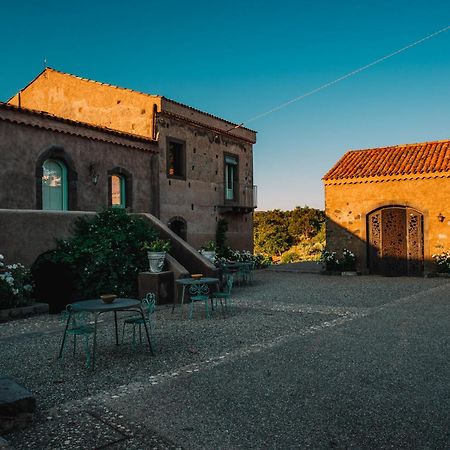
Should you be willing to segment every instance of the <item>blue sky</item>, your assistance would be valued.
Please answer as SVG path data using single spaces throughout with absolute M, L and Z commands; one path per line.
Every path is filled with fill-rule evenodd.
M 222 2 L 190 1 L 73 1 L 23 1 L 1 3 L 2 33 L 0 84 L 0 100 L 6 101 L 44 68 L 44 57 L 50 67 L 100 81 L 165 96 L 239 123 L 255 116 L 436 31 L 450 25 L 450 1 L 370 1 L 233 1 Z M 450 138 L 450 30 L 357 75 L 281 110 L 248 124 L 258 132 L 258 142 L 254 148 L 254 176 L 258 189 L 259 209 L 286 209 L 306 205 L 323 208 L 323 191 L 321 178 L 346 150 Z

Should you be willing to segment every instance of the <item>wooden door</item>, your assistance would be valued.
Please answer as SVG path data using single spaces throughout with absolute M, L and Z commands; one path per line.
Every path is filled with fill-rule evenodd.
M 382 256 L 381 273 L 386 276 L 394 276 L 407 275 L 407 247 L 406 224 L 405 208 L 387 208 L 382 210 Z
M 424 252 L 423 215 L 414 209 L 407 208 L 406 213 L 407 239 L 408 275 L 419 275 L 423 273 Z
M 387 276 L 418 275 L 423 272 L 423 215 L 410 208 L 400 207 L 385 207 L 368 215 L 368 247 L 369 266 L 371 273 L 379 274 Z

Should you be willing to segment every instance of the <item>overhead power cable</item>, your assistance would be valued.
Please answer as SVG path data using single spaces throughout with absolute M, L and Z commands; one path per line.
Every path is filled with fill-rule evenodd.
M 273 113 L 291 104 L 301 100 L 327 88 L 337 83 L 353 76 L 378 64 L 428 40 L 436 36 L 449 30 L 450 26 L 447 26 L 397 50 L 373 61 L 334 80 L 326 83 L 321 86 L 283 103 L 265 112 L 261 113 L 246 120 L 227 131 L 230 131 L 241 127 L 245 124 L 249 123 Z

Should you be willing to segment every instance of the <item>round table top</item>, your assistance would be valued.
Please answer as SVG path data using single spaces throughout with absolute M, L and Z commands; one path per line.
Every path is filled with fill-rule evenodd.
M 73 312 L 74 311 L 99 312 L 112 311 L 136 307 L 140 306 L 141 302 L 137 299 L 123 298 L 116 298 L 113 302 L 108 304 L 104 302 L 100 299 L 96 299 L 88 300 L 77 302 L 71 304 Z
M 213 278 L 204 277 L 200 278 L 196 278 L 198 279 L 190 278 L 176 279 L 176 283 L 184 285 L 201 284 L 210 284 L 219 283 L 219 279 L 217 278 Z

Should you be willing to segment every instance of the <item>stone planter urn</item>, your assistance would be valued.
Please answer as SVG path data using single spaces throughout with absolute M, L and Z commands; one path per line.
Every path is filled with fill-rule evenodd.
M 166 252 L 156 252 L 148 251 L 147 254 L 148 255 L 149 267 L 150 272 L 154 273 L 158 273 L 162 272 L 165 260 Z
M 203 256 L 213 263 L 214 263 L 215 258 L 216 256 L 216 252 L 214 251 L 206 250 L 202 250 L 201 253 Z

